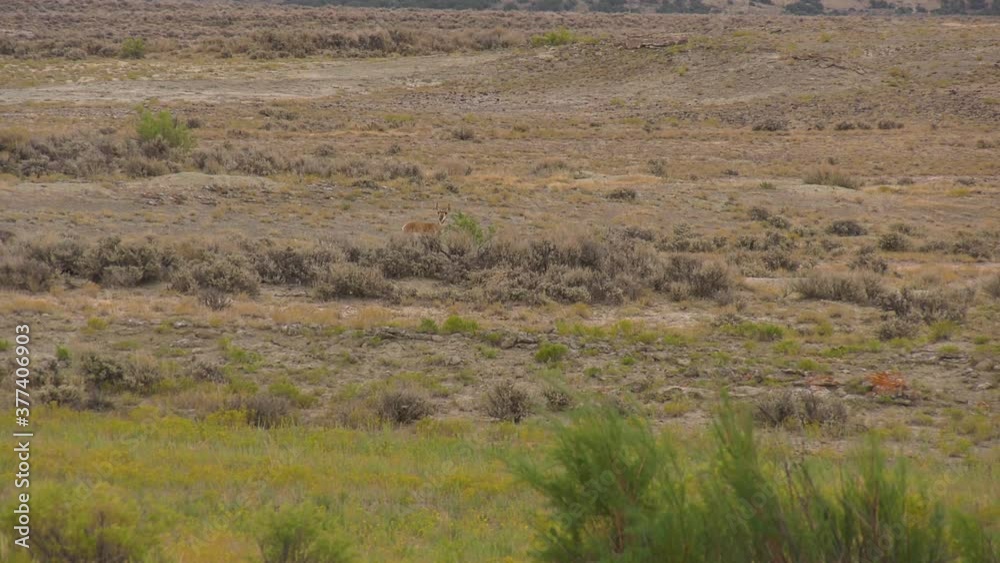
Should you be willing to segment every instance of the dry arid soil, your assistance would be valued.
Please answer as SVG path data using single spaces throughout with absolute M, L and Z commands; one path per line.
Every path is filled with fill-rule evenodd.
M 142 481 L 125 467 L 196 464 L 184 447 L 143 460 L 120 444 L 144 440 L 113 421 L 156 421 L 259 432 L 351 432 L 388 444 L 441 436 L 535 444 L 541 420 L 598 397 L 672 432 L 698 432 L 707 425 L 722 393 L 753 409 L 763 431 L 809 451 L 838 455 L 868 430 L 879 433 L 899 456 L 987 470 L 968 498 L 994 498 L 1000 421 L 1000 24 L 997 18 L 599 15 L 366 10 L 362 9 L 96 2 L 16 2 L 0 16 L 0 360 L 12 359 L 15 325 L 30 324 L 39 427 L 57 436 L 75 426 L 98 429 L 108 477 L 69 436 L 38 460 L 40 474 L 166 494 L 161 476 Z M 218 552 L 258 558 L 252 533 L 234 523 L 239 494 L 223 492 L 206 507 L 157 514 L 159 546 L 171 561 L 217 561 Z M 412 516 L 397 530 L 352 529 L 363 560 L 523 560 L 527 547 L 514 522 L 488 547 L 438 551 L 445 524 Z M 142 110 L 171 113 L 166 128 L 187 131 L 182 142 L 142 136 Z M 291 490 L 313 461 L 275 460 L 267 475 Z M 439 208 L 451 211 L 438 235 L 402 233 L 406 221 L 436 221 Z M 475 479 L 501 470 L 484 461 L 464 499 L 496 493 Z M 141 59 L 120 56 L 128 37 L 144 37 Z M 199 514 L 216 526 L 199 530 L 184 514 Z M 505 530 L 500 509 L 483 529 Z M 823 408 L 800 415 L 803 400 L 819 401 Z M 207 453 L 226 444 L 193 441 Z

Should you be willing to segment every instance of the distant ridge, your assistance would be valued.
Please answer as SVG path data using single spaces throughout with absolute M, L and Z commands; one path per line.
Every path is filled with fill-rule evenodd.
M 842 15 L 864 13 L 879 15 L 933 14 L 942 15 L 985 15 L 1000 16 L 1000 0 L 944 0 L 925 2 L 878 0 L 869 0 L 845 7 L 843 1 L 804 0 L 780 1 L 776 3 L 772 0 L 736 0 L 723 2 L 719 0 L 469 0 L 285 0 L 286 4 L 309 6 L 344 6 L 378 8 L 466 10 L 627 13 L 685 13 L 696 14 L 759 11 L 805 16 L 814 15 Z

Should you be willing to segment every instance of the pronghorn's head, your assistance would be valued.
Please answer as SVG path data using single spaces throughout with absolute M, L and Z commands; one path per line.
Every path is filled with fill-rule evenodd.
M 443 209 L 436 207 L 439 219 L 439 224 L 444 225 L 450 213 L 450 204 L 448 207 Z

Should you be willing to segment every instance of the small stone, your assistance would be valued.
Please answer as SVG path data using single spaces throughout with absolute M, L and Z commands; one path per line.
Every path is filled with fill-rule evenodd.
M 989 360 L 982 360 L 975 365 L 975 369 L 978 371 L 992 371 L 994 368 L 994 364 Z
M 535 336 L 527 334 L 521 334 L 516 337 L 517 343 L 522 344 L 537 344 L 540 340 Z
M 730 395 L 733 397 L 751 397 L 762 394 L 764 390 L 760 388 L 747 386 L 738 386 L 730 389 Z

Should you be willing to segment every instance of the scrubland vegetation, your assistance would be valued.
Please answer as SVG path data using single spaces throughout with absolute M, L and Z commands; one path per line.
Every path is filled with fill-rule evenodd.
M 3 561 L 787 561 L 997 561 L 1000 346 L 1000 235 L 996 27 L 989 18 L 792 17 L 845 5 L 759 3 L 745 16 L 429 11 L 218 5 L 124 4 L 133 12 L 98 0 L 35 8 L 17 2 L 1 16 L 0 53 L 0 365 L 9 366 L 16 324 L 32 325 L 32 420 L 40 448 L 32 453 L 32 560 L 9 545 L 11 488 L 1 488 Z M 643 6 L 647 12 L 700 12 L 724 6 L 681 1 Z M 439 233 L 413 236 L 400 230 L 408 221 L 433 221 L 450 209 Z M 614 11 L 628 4 L 601 1 L 592 10 Z
M 989 464 L 970 462 L 957 469 L 942 462 L 887 461 L 888 448 L 872 435 L 849 451 L 804 455 L 783 439 L 762 438 L 754 433 L 748 412 L 722 404 L 710 429 L 660 437 L 640 418 L 624 417 L 612 408 L 590 404 L 553 428 L 547 423 L 477 427 L 467 422 L 422 420 L 408 430 L 359 431 L 286 426 L 266 431 L 247 432 L 232 415 L 223 414 L 198 422 L 140 406 L 125 416 L 81 414 L 55 407 L 39 411 L 49 456 L 60 460 L 33 494 L 38 507 L 35 534 L 42 560 L 147 560 L 171 554 L 170 559 L 256 558 L 266 561 L 354 561 L 420 557 L 489 560 L 532 557 L 546 562 L 615 559 L 646 561 L 669 555 L 687 561 L 753 560 L 760 557 L 806 561 L 993 561 L 997 542 L 989 496 L 997 491 Z

